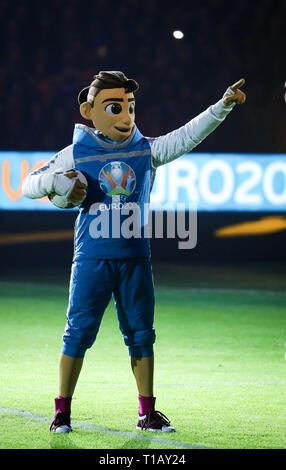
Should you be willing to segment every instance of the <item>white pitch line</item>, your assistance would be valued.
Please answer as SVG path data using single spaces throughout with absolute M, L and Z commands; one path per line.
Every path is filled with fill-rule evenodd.
M 207 382 L 179 383 L 160 383 L 156 384 L 156 387 L 212 387 L 220 387 L 243 386 L 247 386 L 251 385 L 256 386 L 270 386 L 272 385 L 277 386 L 286 385 L 286 381 L 282 381 L 278 382 L 274 381 L 270 382 L 265 382 Z M 0 386 L 0 390 L 5 390 L 32 389 L 30 390 L 39 389 L 50 389 L 50 385 L 27 385 L 29 386 L 22 385 L 17 386 Z M 93 387 L 89 386 L 88 391 L 97 390 L 99 386 L 102 388 L 110 388 L 110 384 L 103 384 L 99 383 Z M 115 388 L 130 388 L 130 384 L 113 384 L 112 387 Z
M 264 289 L 246 289 L 226 288 L 222 288 L 194 287 L 175 287 L 173 286 L 169 289 L 176 290 L 181 290 L 193 292 L 211 293 L 215 293 L 248 294 L 256 294 L 262 295 L 260 294 L 273 295 L 286 296 L 286 291 L 262 290 Z M 158 289 L 164 289 L 167 287 L 157 286 L 154 287 Z
M 195 387 L 224 386 L 245 386 L 252 385 L 257 386 L 282 385 L 286 385 L 286 381 L 283 381 L 279 382 L 229 382 L 221 383 L 217 382 L 195 383 L 179 383 L 157 384 L 156 387 Z
M 246 294 L 262 294 L 271 295 L 286 296 L 286 291 L 257 289 L 237 288 L 202 287 L 184 287 L 182 286 L 178 287 L 173 285 L 171 286 L 165 285 L 167 286 L 158 285 L 157 286 L 155 282 L 155 289 L 159 290 L 163 289 L 180 290 L 193 292 L 212 293 L 223 293 Z M 30 281 L 26 282 L 0 280 L 0 284 L 6 284 L 33 287 L 35 286 L 35 283 Z M 66 291 L 67 287 L 63 285 L 53 284 L 44 284 L 40 282 L 36 285 L 42 288 L 50 288 L 48 289 L 57 288 Z
M 143 440 L 154 442 L 167 445 L 176 446 L 184 448 L 197 449 L 210 449 L 210 448 L 202 446 L 191 445 L 186 443 L 170 440 L 151 437 L 130 432 L 112 430 L 105 428 L 77 422 L 73 420 L 73 426 L 80 429 L 98 431 L 107 434 L 117 435 L 121 437 L 126 437 L 130 439 L 134 439 Z M 34 414 L 28 411 L 22 411 L 14 409 L 0 407 L 0 412 L 2 412 L 16 415 L 24 418 L 28 418 L 44 422 L 49 422 L 52 420 L 50 418 Z

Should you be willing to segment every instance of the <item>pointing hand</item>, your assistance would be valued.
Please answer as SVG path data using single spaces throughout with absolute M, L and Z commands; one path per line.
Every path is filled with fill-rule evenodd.
M 243 78 L 242 78 L 230 87 L 230 89 L 234 92 L 233 94 L 227 93 L 224 95 L 223 99 L 223 103 L 227 106 L 229 106 L 233 104 L 233 103 L 240 104 L 244 103 L 246 99 L 246 96 L 239 88 L 244 85 L 245 81 Z

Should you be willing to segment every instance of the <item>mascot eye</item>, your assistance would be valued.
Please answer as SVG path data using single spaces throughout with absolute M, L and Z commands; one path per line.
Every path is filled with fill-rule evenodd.
M 120 114 L 122 110 L 122 108 L 120 104 L 118 103 L 113 103 L 106 106 L 105 111 L 110 114 Z
M 129 107 L 129 113 L 132 114 L 134 113 L 135 104 L 133 103 L 131 103 Z

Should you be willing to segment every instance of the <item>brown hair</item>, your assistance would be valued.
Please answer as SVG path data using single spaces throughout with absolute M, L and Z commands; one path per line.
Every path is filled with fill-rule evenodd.
M 78 96 L 78 103 L 81 104 L 84 102 L 89 102 L 93 107 L 93 102 L 95 97 L 102 89 L 123 88 L 125 89 L 125 93 L 128 93 L 137 91 L 139 87 L 138 83 L 132 79 L 128 79 L 122 72 L 118 71 L 102 71 L 97 75 L 95 75 L 92 83 L 87 87 L 83 88 L 80 92 Z

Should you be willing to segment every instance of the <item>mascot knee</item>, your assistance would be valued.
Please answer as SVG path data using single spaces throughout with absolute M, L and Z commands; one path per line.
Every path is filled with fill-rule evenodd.
M 64 334 L 63 337 L 62 353 L 72 357 L 80 358 L 84 358 L 87 349 L 91 348 L 95 340 L 95 336 L 91 336 L 83 334 L 75 336 L 66 334 Z
M 125 343 L 129 349 L 129 355 L 133 357 L 147 357 L 152 356 L 154 352 L 153 349 L 153 345 L 155 342 L 156 337 L 154 327 L 153 329 L 140 331 L 132 335 L 126 336 L 124 337 Z

